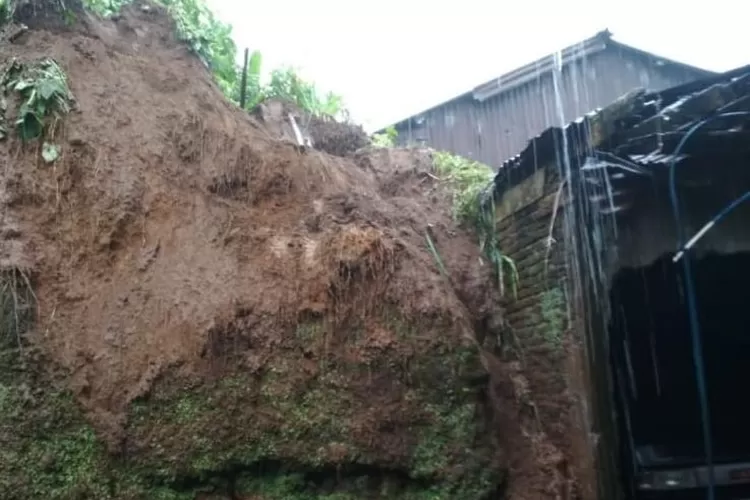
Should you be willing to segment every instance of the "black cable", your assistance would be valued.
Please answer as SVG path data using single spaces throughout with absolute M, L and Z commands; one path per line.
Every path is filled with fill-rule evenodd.
M 709 407 L 705 376 L 705 368 L 702 349 L 702 339 L 698 317 L 697 300 L 695 294 L 695 286 L 693 280 L 691 260 L 687 252 L 682 260 L 685 279 L 686 292 L 694 363 L 700 403 L 704 449 L 708 471 L 708 481 L 707 500 L 715 500 L 715 472 L 711 433 L 710 411 Z M 681 151 L 688 140 L 696 131 L 705 125 L 719 118 L 744 117 L 750 116 L 750 112 L 729 112 L 715 115 L 701 121 L 691 127 L 682 139 L 673 153 L 673 157 L 669 167 L 670 198 L 677 228 L 678 246 L 678 251 L 684 248 L 684 229 L 681 218 L 676 186 L 675 165 Z

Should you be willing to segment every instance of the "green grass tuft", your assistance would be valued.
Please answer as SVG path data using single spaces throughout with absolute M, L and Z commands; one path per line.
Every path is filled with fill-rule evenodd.
M 479 246 L 492 265 L 501 294 L 505 295 L 506 285 L 510 286 L 513 297 L 517 297 L 518 272 L 514 261 L 500 250 L 496 227 L 494 202 L 490 193 L 493 186 L 494 173 L 491 168 L 478 162 L 445 152 L 434 152 L 433 157 L 433 165 L 441 180 L 449 185 L 453 192 L 453 214 L 455 219 L 474 230 L 479 237 Z
M 478 162 L 445 152 L 434 152 L 433 157 L 434 167 L 436 172 L 440 177 L 442 181 L 447 183 L 451 186 L 453 193 L 453 212 L 456 219 L 462 222 L 475 226 L 481 215 L 481 208 L 480 201 L 482 193 L 493 181 L 494 173 L 489 167 Z
M 448 274 L 441 257 L 428 231 L 425 235 L 427 243 L 428 248 L 433 256 L 443 277 L 448 278 Z

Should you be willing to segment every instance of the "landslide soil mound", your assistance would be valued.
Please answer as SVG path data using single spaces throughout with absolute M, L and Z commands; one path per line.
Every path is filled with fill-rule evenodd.
M 293 104 L 276 99 L 272 99 L 261 103 L 253 110 L 253 114 L 263 125 L 266 131 L 279 140 L 290 141 L 296 143 L 295 133 L 289 118 L 293 117 L 303 138 L 308 138 L 317 150 L 338 156 L 347 157 L 369 144 L 370 140 L 362 127 L 349 123 L 343 123 L 327 118 L 317 117 L 300 109 Z
M 504 482 L 505 459 L 499 446 L 477 334 L 497 335 L 499 301 L 474 239 L 451 220 L 450 197 L 434 179 L 429 150 L 361 150 L 349 159 L 297 148 L 225 100 L 200 62 L 173 35 L 173 26 L 161 10 L 132 7 L 115 21 L 89 20 L 73 28 L 31 31 L 3 45 L 3 52 L 25 63 L 52 56 L 66 72 L 76 102 L 52 140 L 61 147 L 59 158 L 50 165 L 41 160 L 39 142 L 23 143 L 13 134 L 0 144 L 2 163 L 0 242 L 5 317 L 18 316 L 20 302 L 36 304 L 33 324 L 21 337 L 17 320 L 4 330 L 0 381 L 0 486 L 4 498 L 189 499 L 495 498 Z M 439 253 L 445 273 L 427 246 L 428 233 Z

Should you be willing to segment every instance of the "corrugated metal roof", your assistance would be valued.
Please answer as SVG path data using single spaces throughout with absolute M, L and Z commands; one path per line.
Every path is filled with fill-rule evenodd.
M 449 100 L 445 101 L 395 123 L 396 127 L 441 107 L 448 105 L 453 102 L 470 96 L 480 102 L 510 91 L 524 84 L 540 78 L 545 74 L 550 73 L 558 66 L 562 68 L 582 59 L 602 51 L 609 47 L 614 47 L 644 56 L 658 59 L 665 64 L 706 76 L 716 75 L 716 73 L 666 58 L 654 54 L 614 40 L 612 33 L 606 29 L 594 35 L 570 46 L 564 48 L 498 77 L 483 83 Z
M 472 94 L 475 99 L 481 102 L 489 98 L 511 90 L 524 84 L 539 78 L 541 75 L 552 72 L 556 67 L 561 70 L 565 66 L 605 49 L 611 40 L 611 33 L 607 29 L 592 37 L 571 46 L 567 47 L 556 53 L 551 54 L 478 86 L 473 89 Z
M 684 147 L 678 157 L 674 154 L 680 142 L 694 125 L 710 116 L 731 112 L 750 112 L 750 65 L 729 72 L 657 92 L 635 91 L 605 107 L 572 122 L 564 127 L 551 127 L 530 141 L 522 152 L 503 163 L 495 178 L 494 189 L 495 197 L 500 198 L 503 192 L 529 175 L 541 165 L 556 162 L 560 155 L 568 155 L 571 165 L 578 165 L 585 178 L 588 172 L 605 169 L 622 174 L 612 179 L 621 181 L 640 175 L 648 176 L 653 169 L 659 169 L 706 150 L 723 151 L 743 145 L 750 150 L 750 117 L 733 116 L 704 127 L 691 138 L 690 147 Z M 565 152 L 561 151 L 561 145 L 565 142 L 574 146 Z
M 618 50 L 604 50 L 570 62 L 563 70 L 546 73 L 531 81 L 495 95 L 481 102 L 468 95 L 421 115 L 419 122 L 414 119 L 397 128 L 399 144 L 423 143 L 431 147 L 474 159 L 496 169 L 511 156 L 520 152 L 532 138 L 551 126 L 562 124 L 601 106 L 605 106 L 636 88 L 645 87 L 651 90 L 661 90 L 698 79 L 703 75 L 672 66 L 656 65 L 653 59 Z

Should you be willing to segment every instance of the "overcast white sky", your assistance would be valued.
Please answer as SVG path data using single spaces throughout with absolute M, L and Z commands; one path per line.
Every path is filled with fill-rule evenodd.
M 746 19 L 750 12 L 750 0 L 687 1 L 679 0 L 562 0 L 380 0 L 372 2 L 337 0 L 293 0 L 256 2 L 248 0 L 207 0 L 220 19 L 233 24 L 235 40 L 241 52 L 245 47 L 262 52 L 265 71 L 284 65 L 297 66 L 305 77 L 314 81 L 324 90 L 331 90 L 343 96 L 353 118 L 371 130 L 402 119 L 464 92 L 485 81 L 608 28 L 617 40 L 668 58 L 717 71 L 727 70 L 750 63 L 750 45 L 747 41 Z

